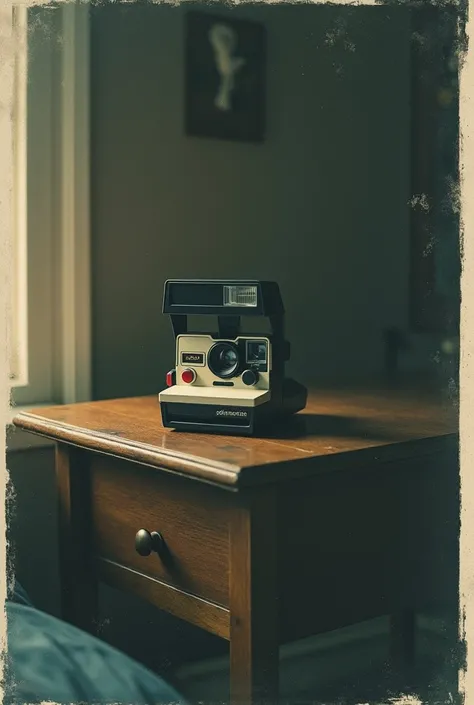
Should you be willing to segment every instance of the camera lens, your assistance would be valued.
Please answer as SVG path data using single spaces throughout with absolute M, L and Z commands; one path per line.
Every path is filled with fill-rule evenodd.
M 208 364 L 212 373 L 221 378 L 228 378 L 236 375 L 239 365 L 239 356 L 237 348 L 233 343 L 218 343 L 211 348 L 208 355 Z

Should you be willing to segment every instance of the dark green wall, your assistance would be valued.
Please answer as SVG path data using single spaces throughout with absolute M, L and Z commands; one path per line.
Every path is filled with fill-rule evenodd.
M 94 393 L 97 398 L 158 392 L 173 358 L 173 343 L 168 322 L 160 313 L 163 280 L 169 277 L 251 277 L 275 279 L 281 284 L 288 315 L 288 335 L 294 348 L 290 370 L 308 383 L 371 373 L 382 366 L 382 330 L 391 325 L 406 327 L 408 307 L 409 193 L 409 10 L 402 8 L 301 5 L 219 8 L 219 12 L 263 21 L 267 30 L 267 140 L 260 146 L 186 137 L 183 126 L 184 6 L 131 4 L 98 6 L 92 12 L 92 171 L 93 349 Z

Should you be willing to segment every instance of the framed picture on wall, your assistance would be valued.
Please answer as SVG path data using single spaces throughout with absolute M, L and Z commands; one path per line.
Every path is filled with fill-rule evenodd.
M 265 127 L 265 66 L 266 40 L 264 27 L 259 23 L 198 12 L 190 12 L 186 14 L 185 51 L 185 123 L 186 133 L 191 136 L 254 142 L 263 142 Z

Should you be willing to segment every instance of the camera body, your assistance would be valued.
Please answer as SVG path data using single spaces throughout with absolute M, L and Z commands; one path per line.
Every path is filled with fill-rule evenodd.
M 285 378 L 284 368 L 289 356 L 289 345 L 284 336 L 284 310 L 278 286 L 273 282 L 238 280 L 168 280 L 165 284 L 163 312 L 170 315 L 176 342 L 175 366 L 167 375 L 167 388 L 159 394 L 163 425 L 177 430 L 210 432 L 237 435 L 253 435 L 262 431 L 279 417 L 295 413 L 306 406 L 307 390 L 295 381 Z M 203 333 L 188 331 L 188 317 L 193 314 L 217 317 L 216 330 Z M 272 332 L 259 334 L 242 331 L 242 319 L 256 316 L 268 318 Z

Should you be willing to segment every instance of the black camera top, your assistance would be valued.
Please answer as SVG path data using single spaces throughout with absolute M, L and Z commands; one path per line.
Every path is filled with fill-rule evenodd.
M 284 314 L 284 310 L 279 288 L 277 283 L 268 281 L 248 280 L 190 280 L 166 280 L 164 290 L 163 313 L 171 315 L 178 314 L 258 316 L 271 316 Z
M 187 315 L 217 315 L 219 322 L 219 332 L 222 337 L 234 337 L 240 326 L 240 317 L 261 316 L 269 318 L 274 336 L 283 338 L 284 307 L 278 284 L 272 281 L 250 280 L 173 279 L 165 281 L 163 303 L 163 313 L 170 315 L 175 336 L 187 333 Z

